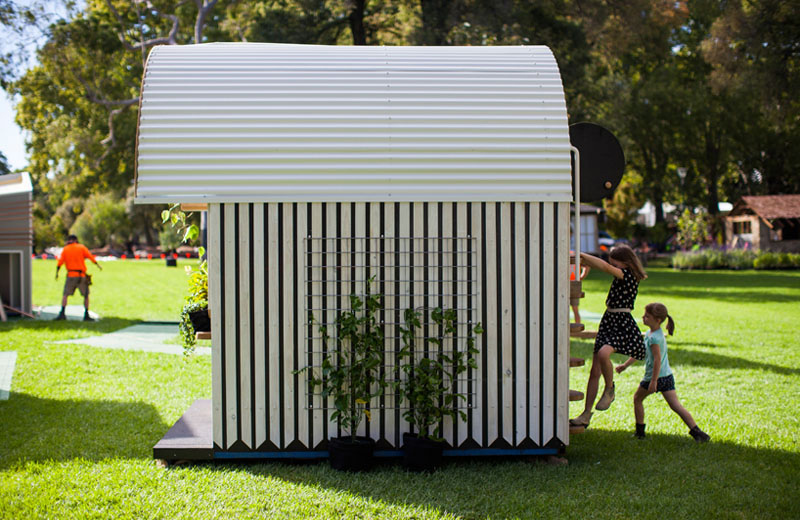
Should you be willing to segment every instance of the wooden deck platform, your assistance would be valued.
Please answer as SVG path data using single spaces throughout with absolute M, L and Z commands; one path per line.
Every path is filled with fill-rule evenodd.
M 171 427 L 160 441 L 154 446 L 153 451 L 154 458 L 170 461 L 183 460 L 210 460 L 214 459 L 213 446 L 212 421 L 212 410 L 211 399 L 201 399 L 194 402 L 179 420 Z
M 194 402 L 184 414 L 167 432 L 164 436 L 153 448 L 153 458 L 167 462 L 215 460 L 292 459 L 324 458 L 328 456 L 328 452 L 273 452 L 269 453 L 257 452 L 228 452 L 215 454 L 213 444 L 212 405 L 209 399 L 199 399 Z M 563 452 L 556 448 L 536 448 L 534 449 L 486 449 L 464 450 L 445 450 L 444 456 L 456 456 L 460 457 L 502 455 L 550 455 Z M 402 451 L 398 450 L 376 451 L 375 457 L 402 457 Z M 570 434 L 579 433 L 584 430 L 570 427 Z

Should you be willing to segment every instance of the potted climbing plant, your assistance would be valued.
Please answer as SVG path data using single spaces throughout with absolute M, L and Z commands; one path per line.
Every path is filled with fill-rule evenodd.
M 196 269 L 186 265 L 186 271 L 189 278 L 189 288 L 184 305 L 181 311 L 179 328 L 185 353 L 189 354 L 193 351 L 196 344 L 196 332 L 207 332 L 211 330 L 208 306 L 208 269 L 206 260 L 202 260 Z M 200 247 L 198 251 L 200 258 L 205 254 L 204 248 Z
M 420 313 L 412 309 L 404 310 L 404 326 L 400 327 L 403 346 L 399 353 L 403 377 L 396 385 L 399 399 L 406 402 L 408 406 L 402 415 L 417 433 L 403 433 L 404 466 L 415 471 L 431 471 L 440 466 L 445 443 L 442 437 L 442 424 L 445 417 L 466 419 L 466 413 L 459 407 L 467 398 L 459 388 L 457 379 L 470 368 L 477 369 L 475 358 L 478 351 L 475 345 L 475 335 L 484 332 L 479 324 L 468 330 L 465 346 L 459 348 L 457 337 L 458 333 L 457 312 L 453 309 L 436 308 L 430 312 L 430 318 L 438 332 L 435 336 L 425 338 L 429 348 L 418 351 L 418 330 L 421 326 Z
M 375 316 L 381 307 L 381 296 L 368 292 L 363 298 L 350 294 L 350 309 L 342 312 L 336 317 L 333 332 L 325 325 L 319 326 L 325 353 L 320 367 L 316 372 L 307 367 L 300 371 L 309 371 L 309 384 L 325 398 L 332 398 L 334 409 L 330 416 L 330 421 L 337 421 L 347 435 L 330 439 L 328 444 L 331 466 L 338 470 L 359 471 L 369 469 L 372 465 L 375 440 L 357 435 L 357 429 L 365 418 L 368 422 L 371 418 L 369 403 L 371 399 L 382 394 L 386 385 L 381 369 L 384 351 L 384 331 Z
M 204 247 L 198 247 L 198 258 L 203 259 L 195 270 L 187 265 L 185 269 L 189 279 L 189 290 L 180 314 L 179 330 L 185 354 L 191 354 L 196 344 L 196 332 L 210 332 L 210 318 L 208 310 L 208 268 Z M 181 242 L 186 243 L 197 239 L 199 235 L 199 228 L 189 220 L 193 213 L 184 213 L 180 208 L 180 204 L 173 204 L 166 210 L 162 211 L 162 220 L 165 225 L 170 224 L 178 235 L 182 237 Z

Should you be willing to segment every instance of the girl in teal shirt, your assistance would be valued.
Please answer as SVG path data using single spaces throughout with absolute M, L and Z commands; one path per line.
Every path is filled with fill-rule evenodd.
M 674 322 L 663 304 L 659 303 L 650 303 L 646 306 L 642 322 L 651 329 L 646 333 L 644 342 L 646 348 L 644 377 L 634 395 L 634 408 L 636 424 L 636 431 L 635 436 L 640 439 L 645 437 L 645 430 L 643 401 L 650 394 L 660 392 L 673 411 L 678 414 L 690 429 L 689 434 L 698 442 L 708 442 L 711 436 L 700 430 L 689 411 L 681 404 L 676 393 L 672 371 L 669 366 L 666 340 L 660 325 L 667 319 L 666 327 L 670 336 L 674 332 Z M 616 367 L 616 372 L 621 373 L 637 360 L 631 356 L 626 362 Z

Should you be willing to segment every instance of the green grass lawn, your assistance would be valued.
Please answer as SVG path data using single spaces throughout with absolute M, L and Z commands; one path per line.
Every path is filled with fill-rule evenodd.
M 648 438 L 641 442 L 631 438 L 634 419 L 631 398 L 644 368 L 638 363 L 617 378 L 617 400 L 609 411 L 596 413 L 589 431 L 572 438 L 566 454 L 569 466 L 551 466 L 517 459 L 454 461 L 433 475 L 406 474 L 397 464 L 386 464 L 367 474 L 343 474 L 329 469 L 327 463 L 203 464 L 158 468 L 152 459 L 152 447 L 196 398 L 210 398 L 210 358 L 99 349 L 75 344 L 47 343 L 120 329 L 141 320 L 176 321 L 187 282 L 183 269 L 167 269 L 162 261 L 105 263 L 92 288 L 92 308 L 104 318 L 96 323 L 17 320 L 0 325 L 0 350 L 18 351 L 10 401 L 0 401 L 0 519 L 55 518 L 476 518 L 800 518 L 800 424 L 792 409 L 800 400 L 800 355 L 795 327 L 800 320 L 800 272 L 681 272 L 654 267 L 640 289 L 635 315 L 638 320 L 646 302 L 665 302 L 676 322 L 675 336 L 668 338 L 678 395 L 713 441 L 706 445 L 695 445 L 682 422 L 658 395 L 645 401 Z M 55 261 L 35 260 L 34 265 L 34 305 L 58 305 L 62 284 L 54 280 Z M 594 270 L 586 281 L 582 309 L 600 312 L 610 280 Z M 589 366 L 570 370 L 572 388 L 584 390 Z M 572 355 L 591 356 L 589 341 L 572 341 Z M 576 415 L 583 403 L 572 403 Z

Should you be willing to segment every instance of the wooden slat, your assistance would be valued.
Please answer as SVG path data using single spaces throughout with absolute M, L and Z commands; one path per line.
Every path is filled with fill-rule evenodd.
M 468 266 L 470 259 L 468 255 L 457 253 L 454 257 L 458 265 L 457 276 L 459 282 L 456 286 L 456 290 L 459 295 L 456 307 L 459 309 L 458 317 L 460 325 L 458 331 L 459 336 L 466 337 L 470 332 L 471 326 L 469 322 L 470 316 L 469 311 L 469 300 L 466 295 L 469 289 L 467 281 L 472 275 Z M 455 235 L 459 237 L 467 237 L 467 203 L 459 202 L 456 206 L 457 229 Z M 468 438 L 468 422 L 459 418 L 457 425 L 457 437 L 455 441 L 455 446 L 460 446 Z M 467 251 L 468 241 L 461 239 L 453 242 L 451 246 L 455 251 Z M 459 390 L 463 395 L 468 395 L 469 387 L 466 380 L 460 383 Z M 467 408 L 467 414 L 472 415 L 472 409 Z M 467 378 L 469 378 L 469 372 L 466 372 Z M 467 406 L 467 402 L 461 405 Z
M 412 203 L 399 203 L 399 237 L 404 238 L 400 243 L 400 249 L 399 262 L 402 267 L 399 269 L 401 281 L 398 284 L 399 289 L 398 294 L 403 295 L 398 298 L 397 304 L 400 309 L 396 320 L 402 324 L 403 318 L 403 310 L 412 306 L 414 303 L 410 296 L 413 285 L 409 282 L 412 273 L 411 264 L 411 245 L 412 241 L 406 239 L 412 235 L 411 225 Z M 399 414 L 397 428 L 399 434 L 410 431 L 410 426 L 401 413 Z M 402 407 L 408 404 L 403 402 Z
M 322 256 L 319 241 L 309 240 L 307 246 L 309 250 L 314 251 L 310 261 L 313 267 L 311 271 L 312 281 L 310 291 L 313 296 L 311 304 L 313 309 L 319 309 L 323 307 L 321 295 L 323 291 L 323 285 L 320 281 L 322 277 Z M 313 434 L 311 444 L 313 449 L 324 440 L 323 434 L 324 416 L 323 408 L 325 404 L 322 398 L 315 395 L 312 401 L 313 405 L 312 412 L 312 426 Z M 319 322 L 326 322 L 326 316 L 322 311 L 316 310 L 313 313 L 315 321 L 311 326 L 310 336 L 317 339 L 312 340 L 312 364 L 318 366 L 322 363 L 322 357 L 321 352 L 324 346 L 319 338 Z M 322 203 L 312 203 L 312 238 L 322 237 Z M 310 374 L 306 371 L 304 380 L 306 385 Z M 316 393 L 319 389 L 311 389 Z
M 445 201 L 441 206 L 441 218 L 437 219 L 442 229 L 441 233 L 437 230 L 434 236 L 441 237 L 436 241 L 438 254 L 437 263 L 441 266 L 442 290 L 443 295 L 453 295 L 456 291 L 453 276 L 453 260 L 449 245 L 450 241 L 445 239 L 454 236 L 453 223 L 453 204 Z M 455 429 L 457 422 L 447 416 L 443 422 L 443 431 L 448 444 L 455 445 L 457 437 Z M 457 309 L 457 305 L 452 296 L 440 296 L 437 306 L 447 309 Z M 449 337 L 444 346 L 445 351 L 463 347 L 463 342 L 457 342 Z M 458 382 L 454 390 L 458 390 Z M 461 407 L 461 402 L 455 404 Z M 439 211 L 437 207 L 436 211 L 438 216 Z
M 475 283 L 478 296 L 474 298 L 474 306 L 478 322 L 482 324 L 484 331 L 477 343 L 481 352 L 477 356 L 477 369 L 473 370 L 475 385 L 475 406 L 473 414 L 471 437 L 479 444 L 483 444 L 483 417 L 487 414 L 488 406 L 483 397 L 484 378 L 485 368 L 483 360 L 489 347 L 487 328 L 488 324 L 484 317 L 482 294 L 486 293 L 485 281 L 482 277 L 483 267 L 482 252 L 484 240 L 481 230 L 481 224 L 483 216 L 481 203 L 472 203 L 471 234 L 475 238 L 474 247 L 476 252 L 475 259 Z
M 557 409 L 555 429 L 557 438 L 566 444 L 569 443 L 568 425 L 569 415 L 569 405 L 567 397 L 569 393 L 569 336 L 564 332 L 569 321 L 569 295 L 570 289 L 568 284 L 569 276 L 569 203 L 557 203 L 557 221 L 558 255 L 556 259 L 557 278 L 559 282 L 558 289 L 558 300 L 555 307 L 557 312 L 557 327 L 558 335 L 557 339 L 556 372 L 557 381 L 556 390 L 556 403 Z
M 529 413 L 531 438 L 537 445 L 541 445 L 540 427 L 541 423 L 541 398 L 540 383 L 542 375 L 540 368 L 542 343 L 541 301 L 540 297 L 542 288 L 541 283 L 541 252 L 540 227 L 541 223 L 540 212 L 541 203 L 530 203 L 530 213 L 529 256 L 531 260 L 529 264 L 530 274 L 529 309 L 530 334 L 531 340 L 530 346 L 529 378 L 530 408 Z
M 383 294 L 394 294 L 397 290 L 392 282 L 395 277 L 395 258 L 394 254 L 395 248 L 395 222 L 394 203 L 384 203 L 384 227 L 382 231 L 385 238 L 384 245 L 384 253 L 381 263 L 384 267 L 380 275 L 384 283 Z M 393 447 L 400 447 L 401 441 L 396 429 L 395 408 L 398 404 L 394 398 L 395 392 L 389 389 L 384 400 L 385 409 L 382 411 L 384 423 L 385 438 Z M 398 346 L 394 339 L 388 340 L 384 356 L 385 366 L 394 367 L 386 373 L 388 379 L 394 379 L 400 375 L 396 372 L 397 361 L 395 355 Z M 387 338 L 393 338 L 399 333 L 395 325 L 395 310 L 384 311 L 383 318 L 385 325 L 385 334 Z M 394 309 L 399 305 L 397 297 L 384 297 L 384 309 Z
M 238 440 L 238 430 L 240 417 L 238 406 L 239 398 L 237 380 L 237 368 L 236 351 L 238 347 L 236 339 L 237 325 L 237 295 L 238 289 L 235 285 L 236 273 L 238 266 L 236 262 L 236 230 L 235 223 L 236 209 L 234 204 L 224 204 L 224 253 L 225 260 L 224 275 L 226 287 L 224 296 L 225 302 L 225 321 L 224 325 L 225 345 L 225 373 L 226 383 L 225 416 L 227 443 L 226 449 Z
M 204 203 L 181 203 L 180 206 L 181 211 L 186 212 L 208 211 L 208 204 Z
M 278 215 L 278 203 L 269 203 L 267 207 L 268 246 L 266 271 L 269 282 L 269 290 L 267 295 L 268 309 L 266 318 L 268 323 L 266 356 L 268 364 L 268 370 L 267 377 L 269 389 L 269 402 L 268 415 L 269 419 L 268 436 L 269 441 L 277 447 L 280 447 L 280 442 L 282 426 L 280 422 L 280 409 L 283 404 L 280 400 L 280 372 L 282 368 L 279 364 L 279 350 L 281 346 L 279 341 L 280 325 L 278 307 L 281 302 L 278 286 L 279 274 L 278 264 L 279 260 Z
M 570 389 L 569 392 L 569 401 L 580 401 L 584 400 L 584 393 L 580 391 Z
M 487 365 L 485 369 L 487 402 L 483 410 L 487 420 L 487 446 L 492 445 L 497 439 L 499 435 L 499 423 L 501 415 L 497 383 L 501 376 L 498 372 L 497 361 L 502 352 L 501 347 L 498 343 L 498 329 L 501 325 L 497 318 L 498 295 L 497 274 L 500 267 L 497 263 L 497 250 L 496 221 L 498 217 L 494 203 L 487 203 L 485 219 L 486 225 L 486 264 L 485 268 L 486 276 L 485 283 L 487 324 L 486 328 L 487 350 Z
M 369 204 L 369 225 L 367 231 L 369 246 L 369 271 L 366 277 L 374 277 L 375 281 L 371 289 L 373 293 L 380 294 L 384 305 L 385 301 L 382 296 L 381 285 L 383 278 L 383 271 L 380 267 L 382 259 L 381 254 L 382 233 L 381 224 L 381 207 L 379 202 Z M 382 403 L 385 399 L 379 395 L 370 402 L 371 416 L 369 427 L 370 434 L 374 438 L 380 440 L 385 438 L 384 411 Z M 383 314 L 380 310 L 376 317 L 379 327 L 384 326 L 381 322 Z M 387 350 L 384 342 L 384 352 Z
M 512 289 L 514 273 L 512 269 L 511 254 L 512 249 L 511 238 L 511 202 L 504 202 L 500 204 L 501 211 L 499 216 L 501 232 L 500 240 L 501 260 L 500 270 L 502 283 L 501 299 L 499 303 L 501 307 L 502 347 L 502 361 L 500 377 L 502 378 L 502 393 L 499 404 L 503 427 L 502 438 L 510 445 L 514 445 L 514 416 L 515 412 L 513 408 L 514 376 L 513 337 L 512 304 Z
M 209 293 L 209 305 L 212 331 L 216 331 L 216 335 L 212 339 L 212 413 L 213 419 L 212 434 L 213 442 L 224 448 L 223 435 L 223 427 L 225 415 L 224 404 L 222 400 L 222 357 L 223 353 L 221 349 L 223 335 L 221 313 L 223 295 L 219 268 L 221 259 L 221 233 L 213 232 L 208 234 L 208 259 L 209 273 L 208 277 Z M 210 230 L 220 230 L 220 204 L 212 204 L 208 216 L 208 225 Z
M 283 338 L 281 347 L 283 358 L 282 374 L 283 378 L 283 398 L 282 409 L 284 418 L 283 435 L 284 441 L 281 447 L 284 448 L 297 438 L 297 433 L 295 429 L 296 400 L 293 371 L 298 368 L 295 364 L 294 353 L 295 349 L 294 336 L 295 323 L 293 310 L 295 301 L 294 289 L 295 285 L 293 236 L 295 228 L 293 213 L 293 204 L 285 203 L 281 206 L 283 210 L 283 228 L 282 239 L 283 251 L 282 266 L 283 272 L 282 283 L 281 306 L 283 314 Z
M 340 263 L 345 266 L 340 270 L 328 270 L 332 277 L 336 274 L 341 282 L 339 289 L 340 293 L 339 303 L 333 296 L 329 301 L 329 306 L 345 310 L 350 308 L 349 294 L 356 289 L 352 282 L 355 278 L 355 272 L 349 267 L 355 264 L 355 257 L 354 242 L 350 240 L 342 240 L 340 241 L 329 241 L 329 244 L 339 244 L 332 249 L 337 247 L 341 250 Z M 355 217 L 355 208 L 349 203 L 342 203 L 341 208 L 341 215 L 339 224 L 340 230 L 339 236 L 353 239 L 352 222 Z M 329 204 L 328 213 L 328 237 L 337 237 L 335 204 Z M 328 425 L 330 433 L 329 438 L 339 435 L 339 430 L 336 423 L 330 421 Z M 337 290 L 336 283 L 330 282 L 327 290 L 329 295 L 335 295 Z M 333 253 L 328 256 L 329 265 L 336 265 L 337 257 Z M 333 322 L 340 311 L 331 311 L 328 316 L 328 321 Z M 327 406 L 332 408 L 333 399 L 328 398 Z M 327 422 L 330 412 L 324 417 Z
M 542 397 L 542 410 L 543 414 L 542 425 L 542 444 L 549 442 L 555 433 L 554 429 L 553 418 L 556 397 L 553 378 L 555 371 L 554 328 L 557 324 L 556 311 L 554 301 L 555 286 L 554 281 L 556 273 L 553 263 L 556 240 L 554 236 L 554 229 L 555 207 L 553 203 L 548 202 L 543 203 L 544 209 L 542 224 L 544 241 L 542 245 L 545 256 L 542 267 L 544 284 L 541 291 L 544 296 L 543 319 L 542 325 L 544 333 L 544 339 L 542 351 L 542 376 L 544 383 Z
M 240 376 L 239 381 L 240 407 L 241 439 L 250 449 L 254 448 L 253 429 L 253 407 L 251 401 L 252 390 L 251 369 L 253 360 L 251 358 L 251 339 L 252 327 L 250 315 L 251 309 L 250 301 L 252 282 L 250 278 L 251 261 L 250 256 L 250 227 L 249 204 L 239 204 L 239 237 L 238 241 L 239 257 L 239 282 L 238 286 L 240 315 L 239 320 L 239 368 Z
M 305 259 L 305 239 L 307 227 L 307 203 L 297 203 L 297 218 L 294 233 L 294 237 L 297 248 L 295 270 L 296 274 L 294 287 L 297 322 L 295 326 L 296 332 L 296 342 L 295 346 L 297 363 L 296 368 L 299 369 L 306 365 L 307 359 L 306 353 L 307 347 L 305 340 L 307 329 L 307 317 L 305 311 L 305 293 L 304 284 L 306 273 L 304 267 Z M 309 424 L 306 403 L 306 391 L 305 378 L 299 375 L 294 377 L 297 382 L 297 393 L 295 397 L 295 408 L 298 415 L 298 426 L 297 439 L 309 448 Z
M 570 357 L 569 362 L 569 366 L 572 367 L 577 367 L 584 366 L 585 364 L 585 359 L 577 357 Z
M 267 440 L 267 426 L 268 422 L 266 402 L 267 392 L 266 355 L 266 333 L 267 329 L 265 313 L 265 270 L 267 266 L 265 251 L 267 244 L 265 240 L 264 218 L 265 204 L 254 204 L 253 219 L 253 234 L 254 238 L 253 251 L 253 260 L 254 264 L 252 289 L 253 293 L 254 310 L 253 334 L 255 347 L 253 360 L 254 366 L 255 406 L 255 436 L 254 443 L 256 447 L 260 446 Z
M 527 361 L 528 346 L 527 341 L 527 328 L 525 280 L 528 260 L 525 248 L 525 205 L 517 202 L 514 206 L 514 224 L 515 232 L 514 251 L 515 261 L 514 284 L 516 288 L 515 300 L 516 318 L 514 325 L 516 332 L 516 351 L 515 362 L 517 374 L 515 384 L 516 406 L 515 412 L 516 420 L 515 445 L 519 445 L 526 437 L 528 429 L 526 411 L 528 406 L 526 389 Z
M 421 318 L 423 322 L 422 330 L 418 332 L 418 336 L 424 334 L 424 323 L 425 319 L 424 315 L 427 302 L 424 296 L 426 294 L 427 286 L 425 282 L 428 274 L 424 268 L 425 262 L 425 250 L 426 242 L 424 238 L 426 235 L 426 229 L 424 225 L 424 207 L 422 203 L 411 203 L 411 210 L 413 213 L 413 223 L 412 236 L 414 237 L 412 246 L 413 254 L 409 257 L 411 262 L 414 282 L 412 285 L 413 297 L 411 306 L 422 314 Z M 427 347 L 421 342 L 418 337 L 415 349 L 421 350 Z M 420 357 L 417 353 L 416 358 Z

